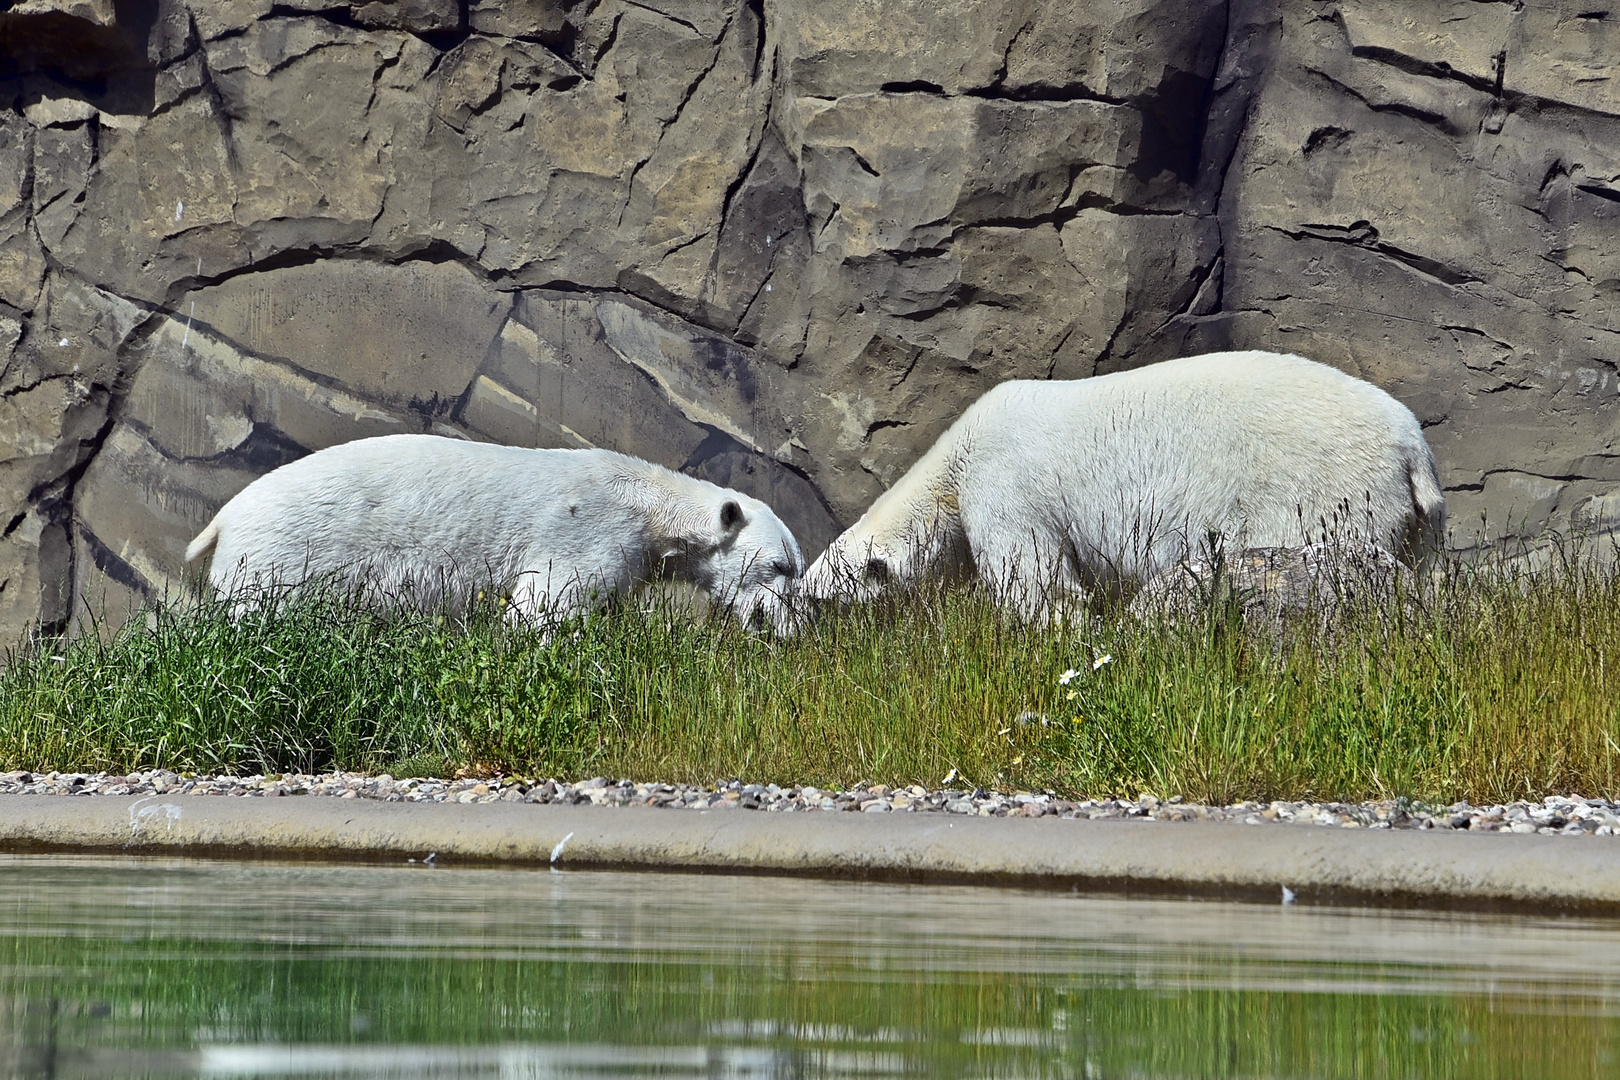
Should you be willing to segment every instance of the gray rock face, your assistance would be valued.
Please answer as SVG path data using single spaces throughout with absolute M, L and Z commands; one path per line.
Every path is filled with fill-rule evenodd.
M 1620 19 L 1588 4 L 1281 0 L 882 0 L 856 5 L 807 0 L 398 0 L 29 0 L 0 13 L 0 641 L 69 622 L 78 603 L 113 618 L 181 585 L 183 543 L 252 477 L 324 445 L 406 429 L 534 446 L 608 446 L 740 488 L 773 503 L 812 557 L 983 391 L 1006 378 L 1085 377 L 1206 350 L 1251 347 L 1297 351 L 1374 381 L 1418 413 L 1439 457 L 1458 544 L 1554 528 L 1607 529 L 1620 514 L 1620 76 Z

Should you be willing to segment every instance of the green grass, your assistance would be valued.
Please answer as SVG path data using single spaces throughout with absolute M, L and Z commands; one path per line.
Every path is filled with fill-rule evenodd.
M 802 637 L 782 643 L 655 602 L 599 613 L 550 637 L 507 626 L 487 611 L 466 619 L 378 614 L 333 597 L 303 599 L 233 621 L 218 603 L 155 609 L 115 633 L 31 642 L 0 669 L 0 769 L 272 772 L 332 769 L 426 773 L 472 765 L 514 774 L 704 782 L 733 776 L 779 784 L 939 783 L 954 768 L 964 784 L 1057 791 L 1079 797 L 1148 792 L 1197 800 L 1410 798 L 1488 802 L 1558 793 L 1620 794 L 1620 674 L 1620 576 L 1573 555 L 1546 563 L 1447 564 L 1425 588 L 1273 632 L 1246 630 L 1228 605 L 1147 622 L 1109 611 L 1078 627 L 1014 625 L 972 591 L 931 590 L 823 620 Z

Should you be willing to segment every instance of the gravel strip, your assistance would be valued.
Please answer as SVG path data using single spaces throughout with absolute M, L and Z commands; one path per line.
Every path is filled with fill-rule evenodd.
M 579 783 L 509 777 L 485 779 L 410 779 L 342 773 L 195 777 L 163 769 L 126 775 L 70 773 L 0 772 L 0 794 L 90 795 L 131 796 L 174 794 L 262 797 L 306 795 L 399 802 L 511 802 L 787 812 L 821 811 L 939 813 L 1002 817 L 1010 816 L 1169 821 L 1205 820 L 1260 825 L 1287 824 L 1345 828 L 1447 830 L 1609 836 L 1620 834 L 1620 804 L 1577 797 L 1550 796 L 1541 801 L 1482 806 L 1461 803 L 1440 807 L 1400 800 L 1365 803 L 1246 802 L 1225 806 L 1206 806 L 1145 796 L 1138 799 L 1068 800 L 1044 793 L 878 786 L 841 790 L 750 784 L 735 780 L 711 786 L 637 783 L 596 778 Z

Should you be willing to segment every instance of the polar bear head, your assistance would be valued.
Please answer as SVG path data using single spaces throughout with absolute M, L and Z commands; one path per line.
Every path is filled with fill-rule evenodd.
M 768 506 L 739 492 L 696 481 L 692 489 L 666 500 L 662 516 L 668 539 L 659 553 L 665 572 L 687 581 L 708 593 L 747 626 L 767 625 L 781 637 L 794 633 L 802 620 L 794 599 L 798 583 L 805 571 L 805 562 L 793 534 Z
M 801 588 L 806 597 L 821 601 L 869 602 L 885 592 L 912 584 L 931 572 L 953 569 L 963 556 L 959 524 L 951 506 L 940 500 L 909 504 L 888 497 L 880 498 L 861 519 L 837 538 L 807 571 Z

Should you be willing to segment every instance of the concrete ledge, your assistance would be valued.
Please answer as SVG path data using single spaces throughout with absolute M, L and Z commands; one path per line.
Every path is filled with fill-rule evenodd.
M 1238 897 L 1278 902 L 1286 885 L 1301 901 L 1620 912 L 1620 843 L 1608 839 L 1186 823 L 980 818 L 940 814 L 765 813 L 505 804 L 416 804 L 328 798 L 82 797 L 0 795 L 0 852 L 86 852 L 393 862 L 436 855 L 436 862 L 777 874 L 952 882 Z

